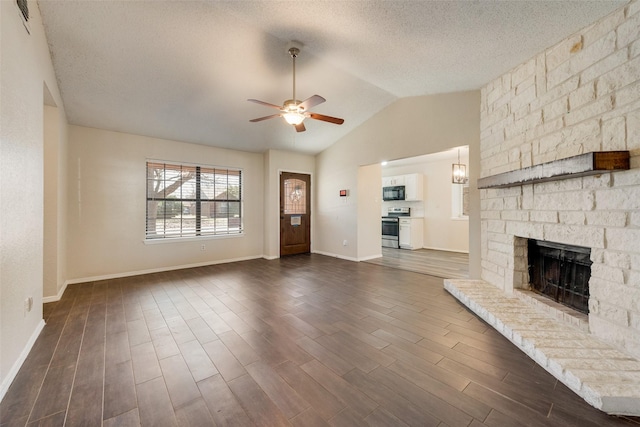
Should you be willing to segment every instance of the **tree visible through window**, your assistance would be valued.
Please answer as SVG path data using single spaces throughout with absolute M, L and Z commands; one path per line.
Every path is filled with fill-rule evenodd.
M 147 194 L 146 235 L 147 239 L 217 235 L 230 235 L 242 233 L 242 174 L 240 170 L 201 166 L 172 164 L 149 161 L 147 165 Z

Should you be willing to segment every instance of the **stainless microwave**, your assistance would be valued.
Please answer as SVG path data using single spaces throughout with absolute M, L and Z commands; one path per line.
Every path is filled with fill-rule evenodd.
M 405 186 L 389 186 L 387 187 L 383 187 L 383 201 L 405 200 Z

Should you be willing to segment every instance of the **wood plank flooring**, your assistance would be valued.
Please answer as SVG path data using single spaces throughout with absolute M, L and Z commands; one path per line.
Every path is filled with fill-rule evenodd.
M 294 426 L 590 426 L 639 426 L 639 419 L 610 417 L 589 406 L 460 304 L 443 289 L 441 278 L 365 263 L 356 263 L 318 255 L 301 255 L 271 261 L 256 260 L 69 286 L 60 302 L 45 305 L 46 326 L 0 406 L 0 426 Z
M 468 254 L 427 249 L 410 250 L 382 247 L 382 257 L 369 260 L 366 262 L 398 269 L 444 278 L 463 279 L 468 278 Z

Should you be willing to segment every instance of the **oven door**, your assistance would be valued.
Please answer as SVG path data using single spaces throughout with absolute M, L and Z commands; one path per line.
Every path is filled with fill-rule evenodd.
M 398 218 L 382 217 L 382 247 L 388 247 L 399 248 L 399 223 Z

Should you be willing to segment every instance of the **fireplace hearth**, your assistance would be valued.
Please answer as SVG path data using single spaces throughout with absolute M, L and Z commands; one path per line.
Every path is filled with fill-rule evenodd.
M 546 241 L 528 239 L 528 262 L 530 285 L 533 291 L 552 299 L 557 302 L 583 313 L 588 314 L 589 286 L 589 281 L 591 274 L 590 248 L 581 247 Z

